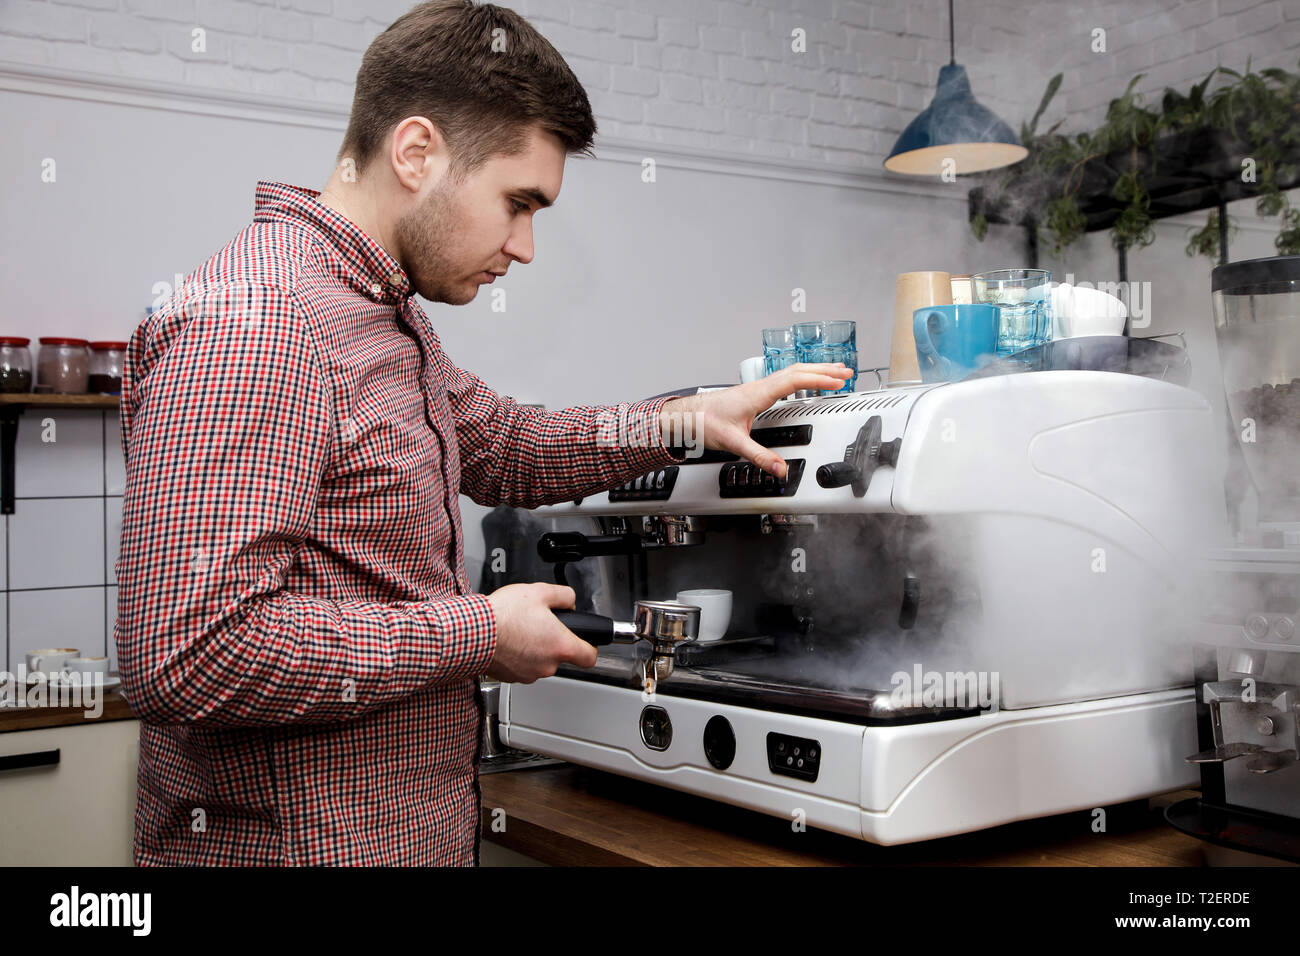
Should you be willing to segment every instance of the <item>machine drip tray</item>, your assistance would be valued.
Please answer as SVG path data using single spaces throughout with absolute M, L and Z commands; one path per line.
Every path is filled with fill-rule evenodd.
M 978 708 L 928 707 L 897 703 L 889 690 L 850 686 L 832 686 L 809 678 L 807 660 L 799 655 L 775 650 L 771 637 L 758 637 L 698 646 L 693 655 L 678 654 L 690 663 L 680 662 L 669 678 L 659 681 L 658 696 L 695 699 L 868 725 L 896 725 L 954 719 L 978 715 Z M 589 670 L 565 664 L 559 666 L 556 676 L 640 690 L 636 648 L 624 644 L 602 648 L 595 667 Z
M 1198 798 L 1191 798 L 1168 806 L 1164 814 L 1168 823 L 1180 831 L 1215 845 L 1240 852 L 1264 856 L 1300 865 L 1300 821 L 1278 815 L 1236 807 L 1213 806 Z

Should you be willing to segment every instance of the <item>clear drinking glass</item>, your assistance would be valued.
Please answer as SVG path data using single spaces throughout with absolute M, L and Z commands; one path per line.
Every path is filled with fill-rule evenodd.
M 824 321 L 797 324 L 793 326 L 797 362 L 828 363 L 842 362 L 854 373 L 836 393 L 854 391 L 857 377 L 856 323 L 852 321 Z
M 769 375 L 797 362 L 792 328 L 788 327 L 763 329 L 763 353 L 765 361 L 765 374 Z
M 1052 318 L 1050 307 L 1051 273 L 1045 270 L 1031 269 L 1006 269 L 976 274 L 971 277 L 972 295 L 974 303 L 987 303 L 999 306 L 1000 316 L 997 351 L 1000 356 L 1043 344 L 1051 340 Z

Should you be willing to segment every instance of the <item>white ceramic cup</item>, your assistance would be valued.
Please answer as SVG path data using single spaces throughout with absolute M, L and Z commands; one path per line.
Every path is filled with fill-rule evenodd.
M 63 668 L 64 673 L 69 675 L 76 674 L 82 675 L 98 673 L 106 676 L 109 668 L 109 661 L 107 657 L 99 656 L 76 656 L 68 658 L 64 663 Z
M 1055 338 L 1062 338 L 1101 335 L 1122 335 L 1127 311 L 1123 302 L 1115 296 L 1098 289 L 1087 288 L 1061 283 L 1054 287 L 1051 293 Z
M 698 642 L 708 642 L 720 640 L 726 634 L 730 620 L 732 608 L 732 591 L 723 589 L 698 589 L 679 592 L 676 596 L 676 601 L 681 604 L 697 606 L 701 609 Z
M 80 654 L 80 650 L 75 648 L 49 648 L 31 651 L 26 654 L 26 666 L 29 674 L 46 674 L 63 672 L 65 663 L 69 658 L 77 658 Z
M 760 355 L 744 359 L 739 366 L 740 383 L 745 383 L 757 380 L 765 376 L 765 361 L 764 356 Z

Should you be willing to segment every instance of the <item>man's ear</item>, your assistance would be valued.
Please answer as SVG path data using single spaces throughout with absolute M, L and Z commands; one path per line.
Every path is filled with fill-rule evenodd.
M 414 194 L 420 193 L 427 183 L 440 181 L 449 166 L 449 158 L 445 142 L 436 126 L 427 118 L 420 116 L 411 116 L 401 121 L 394 129 L 389 140 L 390 147 L 389 158 L 395 176 L 400 186 Z

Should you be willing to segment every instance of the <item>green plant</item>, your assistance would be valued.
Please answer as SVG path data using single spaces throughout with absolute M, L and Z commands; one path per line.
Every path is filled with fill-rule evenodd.
M 1287 159 L 1300 155 L 1300 74 L 1272 68 L 1253 73 L 1248 62 L 1245 73 L 1218 67 L 1186 93 L 1166 88 L 1157 109 L 1148 108 L 1133 90 L 1144 74 L 1133 76 L 1122 95 L 1109 103 L 1105 121 L 1097 130 L 1068 135 L 1058 132 L 1062 120 L 1040 134 L 1038 125 L 1061 84 L 1062 74 L 1053 75 L 1031 120 L 1021 126 L 1021 140 L 1030 153 L 1020 164 L 985 177 L 985 208 L 995 207 L 1006 197 L 1032 204 L 1041 237 L 1057 256 L 1083 235 L 1087 225 L 1077 199 L 1090 164 L 1119 155 L 1123 164 L 1110 192 L 1123 205 L 1111 229 L 1111 240 L 1116 250 L 1146 246 L 1155 239 L 1146 177 L 1157 172 L 1152 147 L 1161 136 L 1197 130 L 1213 131 L 1250 150 L 1243 164 L 1243 181 L 1255 184 L 1256 210 L 1262 216 L 1279 218 L 1281 228 L 1275 242 L 1279 254 L 1300 254 L 1300 215 L 1278 183 L 1293 182 L 1297 167 Z M 1205 225 L 1190 236 L 1186 253 L 1218 257 L 1218 209 L 1211 209 Z M 971 230 L 981 241 L 988 231 L 988 218 L 981 208 L 971 218 Z M 1211 81 L 1219 74 L 1232 79 L 1220 88 L 1208 93 Z

